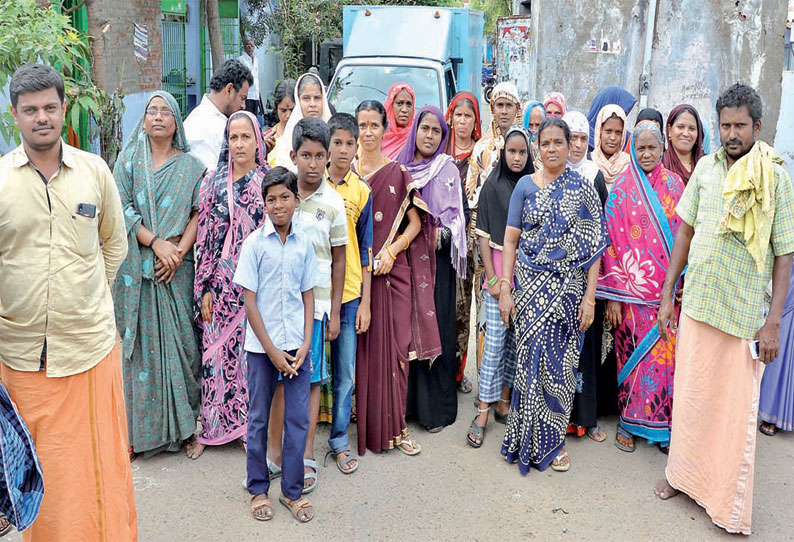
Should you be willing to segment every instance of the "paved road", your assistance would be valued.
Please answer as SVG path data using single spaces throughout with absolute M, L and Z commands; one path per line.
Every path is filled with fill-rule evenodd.
M 664 503 L 655 498 L 651 489 L 664 468 L 665 458 L 657 449 L 640 443 L 633 454 L 622 453 L 613 446 L 615 419 L 601 422 L 611 438 L 599 444 L 588 439 L 568 440 L 572 466 L 568 473 L 532 472 L 524 478 L 499 455 L 503 426 L 490 424 L 483 448 L 475 450 L 465 445 L 465 432 L 474 413 L 470 395 L 460 395 L 458 423 L 435 435 L 414 430 L 424 449 L 418 457 L 408 457 L 396 450 L 383 455 L 365 454 L 359 472 L 345 477 L 332 465 L 320 469 L 318 488 L 311 496 L 317 515 L 308 525 L 300 525 L 277 503 L 274 520 L 263 524 L 249 517 L 246 493 L 240 485 L 245 473 L 245 453 L 235 444 L 209 450 L 198 460 L 193 462 L 180 453 L 137 460 L 133 465 L 141 542 L 178 541 L 333 540 L 500 540 L 614 540 L 622 531 L 624 540 L 737 540 L 713 526 L 703 511 L 693 502 L 681 496 Z M 794 540 L 791 512 L 794 506 L 794 434 L 780 434 L 772 439 L 759 434 L 756 468 L 754 531 L 756 540 Z M 322 460 L 329 430 L 324 426 L 318 434 L 317 457 Z M 20 540 L 16 532 L 7 539 Z

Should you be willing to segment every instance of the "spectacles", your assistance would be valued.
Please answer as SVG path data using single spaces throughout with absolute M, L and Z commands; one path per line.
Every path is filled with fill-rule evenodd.
M 150 108 L 146 110 L 146 115 L 152 117 L 156 117 L 159 113 L 164 118 L 174 117 L 174 112 L 169 109 L 162 109 Z

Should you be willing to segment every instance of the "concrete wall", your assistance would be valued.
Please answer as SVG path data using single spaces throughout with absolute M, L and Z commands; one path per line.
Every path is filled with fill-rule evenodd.
M 735 82 L 747 83 L 757 89 L 762 96 L 764 107 L 762 138 L 771 143 L 776 129 L 781 97 L 781 76 L 783 60 L 783 39 L 787 7 L 785 1 L 745 0 L 725 2 L 705 2 L 701 0 L 659 0 L 657 20 L 651 68 L 651 86 L 647 104 L 660 109 L 665 116 L 675 104 L 685 102 L 695 106 L 712 133 L 713 149 L 719 145 L 715 105 L 720 92 Z
M 777 121 L 781 92 L 782 41 L 785 28 L 786 2 L 763 0 L 706 1 L 702 0 L 650 0 L 657 2 L 656 25 L 649 68 L 650 82 L 647 106 L 656 107 L 665 115 L 677 104 L 687 101 L 696 107 L 709 127 L 712 139 L 719 146 L 713 110 L 720 91 L 738 80 L 753 85 L 761 94 L 765 104 L 762 138 L 772 141 Z M 649 0 L 536 0 L 532 5 L 533 28 L 537 29 L 537 70 L 534 96 L 540 98 L 550 90 L 564 92 L 572 108 L 587 111 L 592 97 L 604 86 L 616 84 L 623 86 L 639 98 L 640 80 L 643 70 L 644 41 Z M 608 46 L 608 52 L 601 51 L 605 40 Z M 591 52 L 594 41 L 596 52 Z
M 780 107 L 780 114 L 777 124 L 777 130 L 774 141 L 774 145 L 777 152 L 785 161 L 785 166 L 788 171 L 790 176 L 794 181 L 794 71 L 783 71 L 781 102 Z

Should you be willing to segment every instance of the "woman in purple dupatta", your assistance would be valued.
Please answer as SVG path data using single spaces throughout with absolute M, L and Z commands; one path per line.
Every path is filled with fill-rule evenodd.
M 381 152 L 381 143 L 387 124 L 385 108 L 377 101 L 364 101 L 355 110 L 360 132 L 361 154 L 356 163 L 356 172 L 367 180 L 372 190 L 374 268 L 371 287 L 371 323 L 367 332 L 358 337 L 355 390 L 359 456 L 368 448 L 376 452 L 384 452 L 396 447 L 409 456 L 418 454 L 422 448 L 408 433 L 405 417 L 410 360 L 437 357 L 441 351 L 433 304 L 433 285 L 435 254 L 422 220 L 427 209 L 405 167 L 386 158 Z
M 421 108 L 416 116 L 408 141 L 396 160 L 406 167 L 429 210 L 425 230 L 429 233 L 435 247 L 434 299 L 436 320 L 442 347 L 442 354 L 434 359 L 418 359 L 411 362 L 409 378 L 407 416 L 415 419 L 430 432 L 438 432 L 455 421 L 457 414 L 456 318 L 455 313 L 456 279 L 466 277 L 466 224 L 463 205 L 463 193 L 458 170 L 454 158 L 444 153 L 449 130 L 442 113 L 437 107 L 428 105 Z
M 616 446 L 626 452 L 634 451 L 634 436 L 641 437 L 665 450 L 669 444 L 672 407 L 675 348 L 674 335 L 669 343 L 660 340 L 656 319 L 662 287 L 667 269 L 675 235 L 680 224 L 675 208 L 684 191 L 684 184 L 679 176 L 667 170 L 661 161 L 664 145 L 661 131 L 654 121 L 643 121 L 635 126 L 630 152 L 631 160 L 628 168 L 615 180 L 605 209 L 606 221 L 612 244 L 604 254 L 597 292 L 599 298 L 608 300 L 606 318 L 615 329 L 615 342 L 618 376 L 618 399 L 620 414 Z
M 204 178 L 200 189 L 194 298 L 198 321 L 202 334 L 201 430 L 191 457 L 195 459 L 202 454 L 205 445 L 220 445 L 245 436 L 248 407 L 247 384 L 247 370 L 243 348 L 244 340 L 244 309 L 242 289 L 233 284 L 232 280 L 244 239 L 263 223 L 265 215 L 261 186 L 267 169 L 258 122 L 252 114 L 242 111 L 232 115 L 227 123 L 217 169 Z

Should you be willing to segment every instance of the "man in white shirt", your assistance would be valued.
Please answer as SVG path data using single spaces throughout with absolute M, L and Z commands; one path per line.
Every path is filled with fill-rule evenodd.
M 238 58 L 251 72 L 253 79 L 253 84 L 250 86 L 245 104 L 245 109 L 255 115 L 264 114 L 261 103 L 261 99 L 259 91 L 259 68 L 258 59 L 254 56 L 255 46 L 254 41 L 247 37 L 244 42 L 244 53 Z
M 209 171 L 216 169 L 228 117 L 235 112 L 245 108 L 245 100 L 250 87 L 255 83 L 250 70 L 237 59 L 231 59 L 224 62 L 214 73 L 210 82 L 210 93 L 203 96 L 202 101 L 186 118 L 184 124 L 185 132 L 192 154 L 199 158 Z

